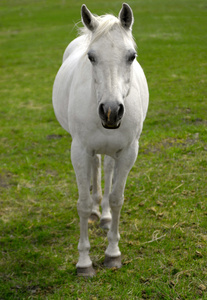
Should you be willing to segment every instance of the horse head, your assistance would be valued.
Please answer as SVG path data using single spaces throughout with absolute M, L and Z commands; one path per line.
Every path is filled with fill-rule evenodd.
M 101 17 L 95 16 L 91 13 L 85 5 L 82 6 L 81 14 L 82 16 L 82 21 L 85 27 L 85 31 L 88 35 L 90 40 L 87 52 L 88 59 L 91 65 L 93 83 L 98 105 L 97 113 L 98 112 L 103 127 L 107 129 L 115 129 L 119 128 L 125 112 L 125 107 L 124 102 L 130 91 L 131 84 L 132 66 L 136 57 L 136 46 L 131 32 L 134 19 L 132 11 L 128 4 L 123 4 L 122 8 L 117 18 L 111 15 L 106 15 Z

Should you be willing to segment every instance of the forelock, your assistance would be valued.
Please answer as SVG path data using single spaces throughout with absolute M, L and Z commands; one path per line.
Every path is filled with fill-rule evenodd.
M 136 44 L 133 38 L 132 34 L 130 30 L 125 30 L 122 26 L 119 19 L 116 17 L 110 14 L 106 14 L 108 15 L 98 16 L 96 16 L 96 18 L 98 22 L 98 26 L 94 32 L 90 31 L 87 27 L 82 27 L 78 29 L 79 33 L 79 35 L 86 35 L 88 38 L 88 42 L 90 46 L 91 44 L 102 36 L 106 35 L 112 30 L 116 27 L 118 27 L 122 32 L 124 36 L 128 36 L 128 38 L 132 39 L 134 46 L 136 49 Z

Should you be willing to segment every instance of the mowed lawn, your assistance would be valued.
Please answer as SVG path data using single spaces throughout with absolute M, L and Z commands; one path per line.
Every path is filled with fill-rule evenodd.
M 150 105 L 140 142 L 140 149 L 137 161 L 128 178 L 125 194 L 125 202 L 121 212 L 120 232 L 121 236 L 120 245 L 123 262 L 123 268 L 108 270 L 103 267 L 104 254 L 107 244 L 106 232 L 98 227 L 98 222 L 90 226 L 89 233 L 91 245 L 91 256 L 98 276 L 91 279 L 77 278 L 75 265 L 78 258 L 79 221 L 76 206 L 78 195 L 75 177 L 70 158 L 70 148 L 71 138 L 60 126 L 55 118 L 51 101 L 52 87 L 55 76 L 61 63 L 63 52 L 69 42 L 76 37 L 77 33 L 75 26 L 80 20 L 81 1 L 63 0 L 1 0 L 0 5 L 0 299 L 77 299 L 81 300 L 112 299 L 207 299 L 207 106 L 206 102 L 207 68 L 207 5 L 205 0 L 144 0 L 128 1 L 134 12 L 135 21 L 133 31 L 138 47 L 138 59 L 145 71 L 150 91 Z M 118 1 L 89 1 L 85 2 L 95 14 L 112 13 L 118 15 L 122 2 Z

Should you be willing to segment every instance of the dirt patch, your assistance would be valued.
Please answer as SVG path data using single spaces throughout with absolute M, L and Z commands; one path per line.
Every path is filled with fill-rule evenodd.
M 53 134 L 51 135 L 47 135 L 46 139 L 49 140 L 56 139 L 60 139 L 64 136 L 63 135 L 59 135 Z
M 13 177 L 11 173 L 9 172 L 5 172 L 7 171 L 3 172 L 0 175 L 0 187 L 5 188 L 9 188 L 7 187 L 15 185 L 14 182 L 12 182 Z
M 189 116 L 184 116 L 186 117 L 182 118 L 182 121 L 188 124 L 201 125 L 207 125 L 207 120 L 205 120 L 201 118 L 192 118 Z
M 142 151 L 142 153 L 146 154 L 151 153 L 156 153 L 161 151 L 164 149 L 168 149 L 173 147 L 185 149 L 186 148 L 193 145 L 199 141 L 199 133 L 196 133 L 190 137 L 184 140 L 185 139 L 169 138 L 165 139 L 158 143 L 153 145 L 148 145 L 147 148 Z

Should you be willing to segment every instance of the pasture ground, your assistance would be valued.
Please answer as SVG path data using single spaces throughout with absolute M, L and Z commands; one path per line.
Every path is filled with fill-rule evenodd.
M 207 84 L 206 63 L 207 42 L 206 35 L 206 17 L 207 6 L 205 0 L 154 0 L 138 0 L 129 2 L 134 11 L 135 21 L 133 31 L 138 47 L 139 60 L 147 76 L 150 92 L 150 106 L 140 143 L 139 157 L 128 178 L 120 225 L 120 247 L 123 257 L 123 267 L 119 270 L 108 270 L 103 267 L 104 253 L 107 244 L 106 233 L 95 224 L 90 226 L 91 256 L 97 271 L 97 277 L 87 280 L 76 276 L 75 266 L 78 256 L 77 247 L 79 235 L 79 222 L 76 206 L 78 194 L 75 178 L 70 159 L 70 138 L 56 121 L 51 103 L 52 87 L 55 75 L 61 63 L 63 51 L 67 45 L 76 35 L 75 23 L 80 20 L 81 1 L 53 0 L 0 0 L 0 9 L 0 190 L 0 299 L 146 299 L 207 299 L 207 171 L 207 121 L 206 88 Z M 117 14 L 122 6 L 120 1 L 91 1 L 85 1 L 91 11 L 98 14 L 109 12 Z

